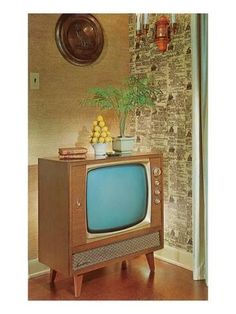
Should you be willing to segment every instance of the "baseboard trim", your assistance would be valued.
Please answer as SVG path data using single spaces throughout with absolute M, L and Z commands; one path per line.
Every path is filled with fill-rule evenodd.
M 176 248 L 170 246 L 165 244 L 163 249 L 156 251 L 154 254 L 155 257 L 166 262 L 176 265 L 189 270 L 192 271 L 193 269 L 192 257 L 192 253 L 184 251 L 184 250 Z
M 49 267 L 39 262 L 38 259 L 31 259 L 33 260 L 29 260 L 28 265 L 29 272 L 28 277 L 31 278 L 39 276 L 45 274 L 49 273 Z

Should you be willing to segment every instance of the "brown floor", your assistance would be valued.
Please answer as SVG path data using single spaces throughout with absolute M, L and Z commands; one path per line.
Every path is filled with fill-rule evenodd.
M 121 263 L 117 263 L 113 265 L 88 273 L 84 275 L 81 296 L 76 300 L 207 300 L 208 296 L 208 289 L 203 281 L 192 281 L 192 272 L 177 266 L 155 259 L 155 265 L 156 269 L 155 274 L 150 274 L 149 268 L 146 261 L 145 257 L 142 256 L 129 261 L 127 269 L 121 270 Z M 56 278 L 54 286 L 50 288 L 49 279 L 49 275 L 44 275 L 29 280 L 29 300 L 75 300 L 73 288 L 73 279 L 60 275 Z

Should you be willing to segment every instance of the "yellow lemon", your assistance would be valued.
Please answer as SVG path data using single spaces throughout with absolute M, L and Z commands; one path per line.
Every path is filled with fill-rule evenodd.
M 98 138 L 100 136 L 100 132 L 96 131 L 93 133 L 93 136 Z
M 110 136 L 111 135 L 110 131 L 107 131 L 107 135 Z
M 108 127 L 107 126 L 103 126 L 105 127 L 102 127 L 102 131 L 107 132 L 108 131 Z
M 102 135 L 100 136 L 105 138 L 107 135 L 107 133 L 106 132 L 102 132 L 101 134 Z
M 103 140 L 105 140 L 105 143 L 109 143 L 110 141 L 110 137 L 107 137 Z
M 94 126 L 94 131 L 97 132 L 95 131 L 100 132 L 101 128 L 98 126 Z
M 99 124 L 100 127 L 104 127 L 105 126 L 105 122 L 104 121 L 100 121 Z
M 99 123 L 97 121 L 93 121 L 93 126 L 95 126 Z
M 97 118 L 98 123 L 99 121 L 103 121 L 103 118 L 100 114 Z
M 98 142 L 100 143 L 104 143 L 104 141 L 105 141 L 103 137 L 99 137 Z
M 91 140 L 92 143 L 97 143 L 98 142 L 98 138 L 97 137 L 93 137 Z

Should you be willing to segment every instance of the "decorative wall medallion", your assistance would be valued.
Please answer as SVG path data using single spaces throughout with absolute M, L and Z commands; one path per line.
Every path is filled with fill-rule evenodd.
M 56 23 L 55 37 L 58 49 L 66 60 L 75 65 L 87 65 L 93 63 L 100 55 L 102 51 L 104 42 L 103 32 L 102 28 L 100 24 L 94 16 L 90 14 L 62 14 L 58 20 L 57 25 Z

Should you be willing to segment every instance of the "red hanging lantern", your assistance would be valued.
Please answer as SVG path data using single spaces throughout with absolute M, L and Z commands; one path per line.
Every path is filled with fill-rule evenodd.
M 159 20 L 155 23 L 156 29 L 156 42 L 158 47 L 161 52 L 165 52 L 167 50 L 167 46 L 170 41 L 170 26 L 169 19 L 165 16 L 161 16 Z

